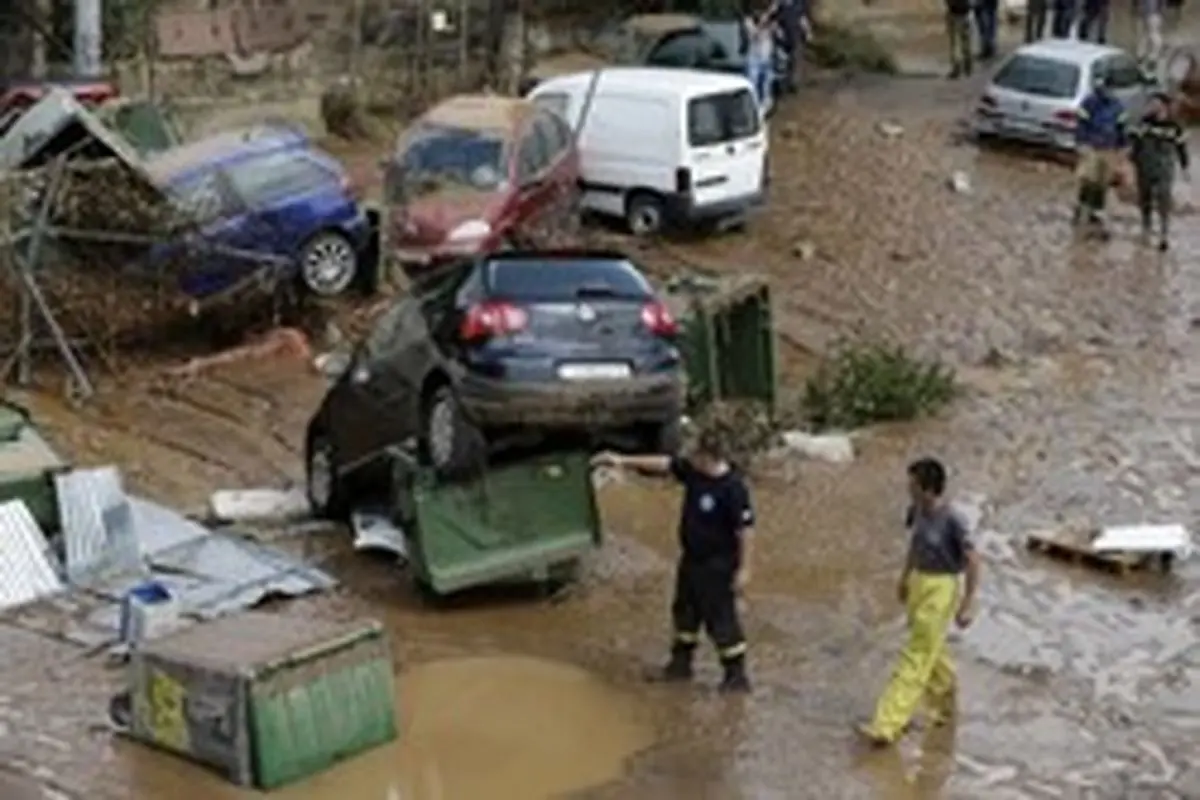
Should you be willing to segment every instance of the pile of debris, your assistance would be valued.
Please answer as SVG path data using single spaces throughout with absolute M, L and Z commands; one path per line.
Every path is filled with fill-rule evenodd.
M 0 565 L 0 612 L 16 624 L 90 648 L 120 645 L 127 636 L 129 598 L 145 596 L 149 586 L 170 611 L 169 624 L 158 627 L 156 634 L 251 607 L 272 595 L 294 596 L 331 588 L 336 581 L 330 575 L 278 550 L 241 536 L 211 529 L 155 502 L 125 494 L 117 468 L 71 469 L 63 464 L 40 437 L 22 408 L 0 404 Z

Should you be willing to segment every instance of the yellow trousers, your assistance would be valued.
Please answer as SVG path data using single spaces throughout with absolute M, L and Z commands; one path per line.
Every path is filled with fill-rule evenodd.
M 958 575 L 913 572 L 908 575 L 906 604 L 908 637 L 899 657 L 890 680 L 879 700 L 869 731 L 881 740 L 894 741 L 900 736 L 924 700 L 934 721 L 945 721 L 954 711 L 955 670 L 946 645 L 946 633 L 957 609 Z

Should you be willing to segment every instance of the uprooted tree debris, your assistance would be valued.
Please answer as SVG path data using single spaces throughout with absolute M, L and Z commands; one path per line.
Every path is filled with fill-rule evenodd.
M 169 198 L 139 165 L 120 158 L 80 159 L 67 150 L 43 166 L 0 174 L 0 269 L 10 299 L 0 304 L 0 317 L 15 333 L 0 362 L 0 373 L 7 378 L 15 369 L 18 382 L 28 383 L 35 349 L 56 349 L 68 367 L 72 393 L 85 397 L 93 391 L 80 355 L 85 349 L 111 368 L 116 366 L 116 345 L 125 341 L 152 337 L 154 332 L 198 308 L 180 289 L 180 276 L 220 250 L 221 257 L 249 259 L 266 265 L 263 270 L 249 270 L 245 284 L 271 282 L 288 263 L 279 257 L 203 246 L 195 235 L 199 223 L 205 220 L 204 210 Z

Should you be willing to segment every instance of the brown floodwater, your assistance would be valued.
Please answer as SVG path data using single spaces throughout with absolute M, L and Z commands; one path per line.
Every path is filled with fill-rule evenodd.
M 620 775 L 627 759 L 653 742 L 653 726 L 634 698 L 579 667 L 521 656 L 481 656 L 428 662 L 400 674 L 397 679 L 399 736 L 396 742 L 347 761 L 306 782 L 271 792 L 270 797 L 285 800 L 467 800 L 486 797 L 498 800 L 529 800 L 556 797 L 610 781 Z M 136 797 L 203 797 L 209 800 L 248 800 L 261 794 L 236 789 L 211 774 L 166 755 L 147 753 L 135 744 L 122 745 L 122 769 Z M 0 791 L 2 800 L 26 800 L 11 797 Z

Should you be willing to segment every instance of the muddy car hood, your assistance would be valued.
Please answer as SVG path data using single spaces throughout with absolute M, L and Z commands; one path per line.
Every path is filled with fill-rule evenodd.
M 392 225 L 396 228 L 398 240 L 440 241 L 458 225 L 474 220 L 483 220 L 494 224 L 504 202 L 505 189 L 486 192 L 464 187 L 449 187 L 424 194 L 394 208 L 392 215 Z

